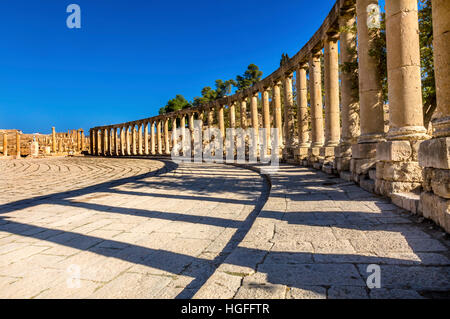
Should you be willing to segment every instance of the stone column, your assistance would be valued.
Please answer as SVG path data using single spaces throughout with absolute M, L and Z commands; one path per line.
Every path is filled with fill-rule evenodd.
M 119 137 L 120 151 L 119 155 L 122 156 L 126 155 L 125 154 L 125 143 L 124 128 L 122 125 L 119 129 Z
M 165 154 L 168 155 L 170 154 L 170 147 L 169 130 L 169 120 L 170 119 L 166 118 L 164 120 L 164 132 L 165 150 Z
M 138 147 L 137 154 L 139 155 L 143 155 L 143 123 L 139 123 L 138 126 Z
M 307 79 L 306 75 L 307 71 L 307 63 L 303 63 L 298 66 L 296 73 L 297 97 L 297 129 L 299 141 L 298 149 L 294 153 L 295 159 L 301 162 L 308 157 L 308 150 L 310 146 L 309 139 L 309 119 L 308 115 L 307 86 Z
M 120 149 L 119 141 L 119 137 L 118 135 L 120 132 L 118 128 L 113 128 L 114 140 L 114 155 L 119 157 L 120 153 L 119 147 Z
M 151 155 L 155 155 L 156 153 L 155 133 L 155 123 L 156 122 L 152 121 L 150 123 L 150 127 L 151 145 L 151 151 L 150 149 Z
M 16 135 L 16 158 L 19 159 L 21 158 L 21 142 L 20 140 L 21 138 L 20 134 L 21 135 L 17 130 Z
M 149 124 L 148 122 L 144 122 L 144 153 L 145 155 L 149 155 L 149 131 L 148 133 L 149 128 Z
M 283 142 L 282 119 L 281 112 L 281 93 L 280 91 L 281 81 L 275 81 L 273 85 L 273 105 L 274 111 L 273 109 L 274 119 L 275 125 L 274 126 L 278 131 L 278 136 L 280 150 L 282 148 Z
M 83 151 L 85 146 L 84 145 L 85 140 L 84 131 L 83 129 L 80 129 L 80 149 L 81 153 Z
M 367 177 L 374 176 L 369 172 L 375 170 L 376 156 L 376 144 L 384 139 L 384 119 L 383 100 L 381 83 L 376 59 L 368 54 L 373 45 L 379 31 L 376 27 L 374 28 L 369 24 L 368 5 L 378 5 L 378 0 L 356 0 L 358 44 L 359 93 L 360 107 L 360 124 L 361 134 L 358 139 L 358 144 L 352 145 L 352 158 L 350 166 L 354 181 L 370 191 L 374 189 L 374 182 L 367 179 Z M 359 182 L 364 180 L 364 185 Z
M 115 132 L 114 128 L 109 128 L 108 133 L 109 131 L 109 151 L 108 155 L 110 156 L 114 156 L 116 146 L 115 142 L 115 138 L 114 134 Z
M 81 151 L 81 141 L 80 132 L 81 134 L 80 130 L 77 130 L 77 150 L 78 152 Z
M 126 126 L 126 155 L 128 156 L 132 155 L 131 150 L 131 128 L 130 126 Z
M 3 133 L 3 156 L 8 156 L 8 146 L 7 133 L 5 133 L 7 132 Z
M 389 129 L 386 142 L 380 142 L 377 146 L 376 153 L 377 161 L 377 177 L 375 189 L 378 193 L 389 196 L 394 193 L 403 193 L 421 189 L 422 173 L 418 161 L 417 153 L 412 151 L 419 148 L 420 141 L 427 138 L 426 131 L 423 125 L 420 58 L 419 32 L 417 0 L 387 0 L 386 5 L 386 30 L 389 112 Z
M 102 137 L 101 129 L 97 129 L 95 134 L 96 134 L 95 138 L 96 146 L 96 154 L 97 156 L 101 155 L 101 151 Z
M 247 103 L 246 98 L 243 98 L 241 101 L 240 105 L 241 127 L 242 129 L 246 129 L 247 127 Z
M 312 142 L 308 154 L 309 165 L 313 165 L 316 164 L 315 168 L 321 168 L 317 161 L 320 161 L 320 149 L 323 145 L 324 141 L 323 110 L 322 94 L 321 71 L 321 62 L 320 58 L 322 54 L 320 50 L 311 54 L 309 63 L 310 69 L 309 75 L 310 85 L 311 122 L 312 132 Z
M 104 155 L 106 156 L 109 156 L 111 151 L 111 133 L 110 128 L 106 128 L 105 131 L 105 151 Z
M 157 120 L 157 145 L 158 155 L 161 155 L 162 153 L 162 137 L 161 135 L 162 125 L 161 121 L 163 120 Z
M 213 126 L 214 118 L 214 108 L 212 107 L 210 107 L 207 112 L 208 115 L 207 118 L 208 127 L 211 128 Z
M 383 101 L 381 84 L 376 58 L 369 56 L 369 50 L 373 47 L 373 43 L 378 30 L 373 28 L 369 29 L 368 22 L 368 16 L 367 7 L 370 5 L 378 5 L 378 0 L 356 0 L 358 43 L 359 79 L 360 113 L 361 119 L 361 134 L 358 140 L 361 143 L 375 143 L 384 139 L 384 128 Z
M 100 152 L 99 152 L 101 156 L 105 155 L 105 133 L 104 129 L 100 129 L 99 132 L 100 130 Z
M 218 115 L 219 129 L 220 129 L 222 136 L 225 142 L 225 132 L 224 115 L 224 106 L 222 105 L 218 105 L 218 111 L 217 109 Z
M 186 140 L 186 114 L 182 114 L 180 120 L 181 139 L 182 151 L 184 156 L 184 151 Z
M 230 126 L 230 128 L 235 128 L 236 126 L 236 113 L 235 115 L 236 109 L 235 111 L 237 102 L 233 101 L 232 101 L 229 106 Z
M 177 130 L 177 118 L 176 116 L 171 119 L 172 123 L 172 137 L 170 141 L 169 140 L 169 145 L 171 145 L 170 150 L 172 150 L 173 146 L 174 148 L 177 141 L 176 136 L 178 135 Z
M 334 165 L 335 147 L 338 146 L 340 139 L 340 120 L 339 97 L 339 66 L 338 47 L 337 43 L 338 39 L 337 35 L 330 35 L 325 41 L 324 52 L 325 94 L 325 143 L 323 148 L 322 146 L 320 155 L 324 158 L 324 166 L 322 169 L 328 173 L 333 173 Z
M 261 92 L 262 103 L 263 115 L 263 126 L 266 131 L 266 143 L 265 154 L 269 154 L 269 151 L 271 147 L 271 130 L 270 132 L 271 127 L 270 112 L 269 92 L 268 88 L 263 88 Z
M 89 146 L 90 144 L 89 154 L 92 155 L 97 155 L 95 154 L 94 143 L 94 139 L 95 141 L 94 134 L 94 130 L 92 129 L 89 130 L 89 135 L 90 139 L 89 142 L 90 142 Z
M 294 134 L 295 134 L 294 130 L 295 121 L 294 116 L 293 95 L 292 80 L 294 74 L 290 73 L 285 75 L 284 82 L 284 136 L 285 144 L 283 155 L 285 159 L 292 159 L 293 157 Z
M 137 136 L 136 131 L 136 127 L 134 123 L 130 128 L 131 146 L 131 155 L 136 155 L 137 153 L 137 143 L 136 138 Z
M 445 0 L 432 0 L 433 30 L 434 61 L 436 86 L 437 106 L 435 113 L 435 117 L 432 121 L 433 127 L 433 138 L 421 143 L 419 151 L 419 163 L 423 170 L 423 191 L 420 197 L 424 217 L 433 219 L 450 234 L 450 122 L 450 2 Z
M 250 101 L 251 107 L 251 113 L 252 127 L 254 128 L 255 132 L 255 136 L 259 137 L 258 136 L 259 132 L 259 128 L 258 109 L 258 92 L 255 92 L 250 96 L 251 102 Z
M 359 107 L 358 84 L 356 80 L 356 74 L 351 72 L 351 65 L 357 63 L 356 33 L 355 26 L 356 24 L 355 7 L 343 12 L 339 18 L 340 32 L 340 60 L 342 69 L 340 74 L 341 108 L 342 131 L 340 144 L 335 150 L 335 166 L 341 177 L 349 180 L 353 180 L 350 173 L 346 172 L 350 170 L 350 161 L 352 156 L 351 145 L 357 143 L 357 139 L 360 134 L 359 117 Z
M 52 153 L 56 153 L 57 151 L 57 147 L 56 134 L 55 127 L 52 127 Z

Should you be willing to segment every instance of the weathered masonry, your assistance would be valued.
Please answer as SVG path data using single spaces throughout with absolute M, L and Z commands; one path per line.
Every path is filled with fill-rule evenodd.
M 376 62 L 369 52 L 378 29 L 372 21 L 371 8 L 378 4 L 378 0 L 338 0 L 319 29 L 299 52 L 277 70 L 251 88 L 202 106 L 136 121 L 90 129 L 90 154 L 107 156 L 158 155 L 170 154 L 171 148 L 169 121 L 174 132 L 180 126 L 183 135 L 186 129 L 193 130 L 194 119 L 202 120 L 205 127 L 217 127 L 225 134 L 225 123 L 230 127 L 277 128 L 280 136 L 280 149 L 267 152 L 278 151 L 286 161 L 314 167 L 357 183 L 363 188 L 391 198 L 397 205 L 430 218 L 450 232 L 450 0 L 433 0 L 434 53 L 437 95 L 437 109 L 432 124 L 432 137 L 428 134 L 423 121 L 417 0 L 386 0 L 388 92 L 388 127 L 385 118 L 386 113 Z M 340 69 L 340 65 L 351 62 L 358 63 L 359 85 L 353 85 L 354 77 Z M 296 101 L 293 100 L 293 81 L 295 73 Z M 322 66 L 324 71 L 324 95 L 322 91 Z

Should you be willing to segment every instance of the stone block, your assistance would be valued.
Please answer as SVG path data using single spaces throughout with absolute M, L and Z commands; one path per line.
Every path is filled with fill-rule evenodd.
M 388 141 L 384 142 L 377 143 L 376 154 L 376 159 L 380 161 L 406 161 L 410 159 L 412 154 L 412 150 L 411 145 L 409 141 Z
M 422 206 L 423 216 L 427 218 L 431 219 L 445 229 L 446 232 L 450 232 L 450 200 L 442 198 L 432 193 L 428 192 L 422 192 L 420 197 Z
M 364 159 L 375 158 L 376 154 L 376 150 L 377 144 L 375 143 L 369 143 L 365 144 L 353 144 L 351 148 L 352 154 L 352 158 L 359 159 Z
M 335 156 L 335 152 L 334 147 L 322 147 L 320 150 L 320 156 L 323 157 L 333 157 Z
M 297 156 L 302 156 L 306 157 L 308 154 L 308 149 L 310 148 L 306 147 L 301 147 L 294 149 L 294 155 Z
M 371 180 L 375 181 L 377 177 L 376 176 L 376 169 L 372 169 L 374 168 L 371 169 L 368 171 L 369 177 Z
M 392 194 L 391 195 L 391 199 L 394 204 L 400 207 L 413 213 L 413 214 L 417 214 L 421 212 L 419 207 L 420 201 L 420 196 L 419 194 L 411 193 L 394 193 Z
M 313 156 L 318 157 L 320 156 L 320 149 L 322 148 L 318 147 L 312 147 L 308 149 L 308 155 L 309 157 Z
M 385 162 L 383 167 L 383 171 L 382 178 L 384 180 L 390 181 L 407 182 L 423 182 L 422 169 L 417 162 Z
M 450 137 L 444 137 L 442 138 L 435 138 L 425 141 L 420 144 L 419 151 L 419 165 L 423 167 L 430 167 L 442 169 L 450 169 Z
M 377 179 L 375 189 L 378 194 L 386 196 L 391 196 L 391 194 L 396 193 L 400 193 L 419 192 L 421 188 L 421 183 L 409 182 L 397 182 L 382 180 Z
M 349 171 L 350 169 L 350 158 L 338 158 L 336 161 L 336 167 L 338 171 Z
M 429 192 L 433 191 L 437 195 L 444 198 L 450 199 L 450 170 L 442 169 L 424 168 L 423 173 L 424 180 L 423 183 L 424 190 Z
M 354 165 L 354 172 L 357 174 L 363 174 L 363 175 L 367 174 L 369 169 L 374 168 L 376 163 L 376 161 L 373 157 L 373 159 L 356 159 Z

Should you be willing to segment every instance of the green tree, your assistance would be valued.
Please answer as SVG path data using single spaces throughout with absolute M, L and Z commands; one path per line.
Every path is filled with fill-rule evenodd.
M 220 79 L 215 81 L 216 87 L 216 92 L 217 98 L 221 98 L 230 94 L 232 90 L 232 87 L 237 85 L 237 83 L 233 80 L 231 79 L 224 82 L 224 81 Z
M 259 69 L 255 64 L 250 64 L 247 69 L 242 76 L 238 75 L 236 78 L 236 86 L 238 91 L 241 91 L 252 86 L 256 83 L 260 81 L 263 73 Z
M 282 56 L 280 62 L 280 66 L 282 66 L 286 64 L 289 60 L 289 58 L 288 54 L 284 53 L 282 53 Z
M 188 102 L 182 95 L 178 94 L 175 98 L 168 101 L 165 107 L 161 108 L 160 109 L 159 113 L 162 114 L 170 113 L 176 111 L 187 108 L 191 107 L 191 103 Z

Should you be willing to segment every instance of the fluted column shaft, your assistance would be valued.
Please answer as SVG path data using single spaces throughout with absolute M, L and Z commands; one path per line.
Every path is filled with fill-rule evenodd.
M 52 127 L 52 152 L 55 153 L 57 152 L 57 145 L 56 136 L 55 127 Z
M 144 122 L 144 153 L 145 155 L 149 155 L 149 124 L 148 122 Z
M 247 127 L 247 102 L 245 98 L 240 102 L 240 104 L 241 128 L 246 129 Z
M 309 143 L 308 126 L 309 122 L 308 115 L 307 87 L 307 83 L 306 70 L 307 66 L 304 64 L 299 66 L 296 72 L 297 78 L 296 77 L 297 93 L 297 126 L 299 141 L 299 147 L 309 147 Z
M 18 132 L 16 132 L 16 154 L 17 158 L 20 158 L 21 154 L 20 143 L 21 145 L 20 139 L 21 139 L 20 135 L 22 135 Z
M 236 102 L 234 101 L 230 103 L 229 108 L 229 112 L 230 128 L 235 128 L 236 126 L 236 113 L 235 115 L 236 109 Z
M 340 120 L 339 97 L 339 60 L 338 53 L 337 36 L 331 36 L 325 42 L 324 52 L 325 56 L 324 58 L 325 68 L 324 66 L 325 74 L 325 146 L 330 147 L 338 146 L 340 139 Z
M 170 154 L 170 147 L 169 130 L 169 119 L 167 118 L 165 119 L 164 120 L 164 137 L 165 149 L 165 153 L 166 155 Z
M 150 131 L 151 145 L 151 149 L 150 151 L 152 155 L 155 155 L 156 151 L 155 134 L 155 122 L 153 121 L 151 122 L 150 123 Z
M 157 123 L 157 148 L 159 156 L 161 153 L 162 155 L 162 138 L 161 134 L 162 126 L 161 120 L 158 120 Z
M 312 139 L 311 147 L 319 147 L 323 146 L 324 140 L 323 115 L 322 93 L 321 74 L 321 63 L 320 59 L 321 53 L 319 52 L 310 56 L 309 67 L 310 65 L 310 72 L 309 76 L 310 82 L 310 93 L 311 115 Z
M 417 0 L 388 0 L 386 3 L 386 35 L 388 82 L 389 110 L 389 131 L 386 138 L 390 140 L 403 139 L 420 139 L 424 138 L 426 131 L 424 127 L 422 103 L 420 47 L 419 40 L 418 9 Z
M 225 136 L 225 131 L 224 114 L 224 107 L 223 105 L 219 105 L 218 108 L 218 116 L 219 128 L 221 132 L 223 139 Z
M 291 148 L 293 144 L 294 136 L 294 124 L 293 103 L 293 95 L 292 80 L 294 74 L 290 73 L 285 76 L 284 81 L 284 132 L 285 148 Z
M 124 128 L 122 125 L 120 128 L 120 154 L 121 156 L 125 156 L 126 155 L 125 148 L 126 143 L 125 140 L 125 133 Z
M 264 88 L 261 92 L 262 101 L 263 117 L 263 126 L 266 130 L 266 135 L 267 145 L 271 144 L 270 143 L 270 130 L 271 126 L 270 115 L 270 107 L 269 96 L 269 92 L 267 88 Z
M 252 126 L 254 130 L 256 138 L 257 137 L 259 136 L 259 129 L 258 110 L 258 94 L 256 91 L 256 93 L 251 95 L 251 110 Z
M 372 28 L 369 31 L 368 20 L 368 14 L 367 10 L 368 6 L 372 4 L 378 5 L 378 0 L 356 0 L 356 7 L 357 16 L 358 46 L 359 82 L 360 112 L 361 134 L 358 140 L 359 143 L 366 143 L 377 142 L 383 139 L 384 133 L 384 116 L 382 90 L 379 72 L 376 59 L 369 55 L 369 51 L 374 45 L 374 41 L 379 30 Z
M 281 82 L 275 82 L 273 85 L 273 97 L 274 119 L 275 123 L 274 127 L 278 130 L 278 135 L 279 145 L 281 148 L 281 146 L 283 142 L 282 121 L 281 108 L 281 94 L 280 90 Z
M 138 126 L 138 149 L 137 153 L 140 155 L 144 154 L 143 153 L 143 123 L 139 123 Z
M 354 79 L 355 74 L 350 73 L 349 65 L 357 61 L 356 44 L 357 39 L 356 31 L 353 29 L 356 22 L 356 18 L 354 10 L 353 10 L 340 15 L 339 22 L 341 31 L 340 34 L 340 58 L 341 64 L 344 68 L 340 75 L 341 82 L 340 85 L 341 94 L 342 134 L 341 138 L 343 144 L 350 145 L 356 143 L 357 139 L 360 134 L 359 113 L 358 86 Z
M 131 150 L 131 143 L 132 135 L 131 137 L 132 132 L 132 128 L 130 126 L 126 126 L 126 153 L 128 156 L 132 155 Z

